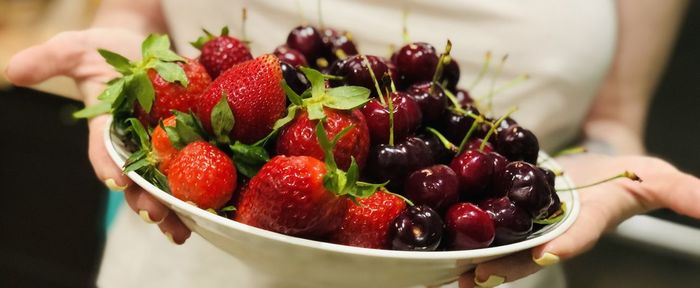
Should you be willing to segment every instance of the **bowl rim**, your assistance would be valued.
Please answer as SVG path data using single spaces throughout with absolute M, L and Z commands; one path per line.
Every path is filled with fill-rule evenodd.
M 449 260 L 482 258 L 507 255 L 539 246 L 563 234 L 576 220 L 580 211 L 580 201 L 578 191 L 572 190 L 564 193 L 571 193 L 572 203 L 561 222 L 555 223 L 556 227 L 541 235 L 515 243 L 499 246 L 468 250 L 444 251 L 408 251 L 375 249 L 350 246 L 319 241 L 290 236 L 247 225 L 215 214 L 199 208 L 177 198 L 153 185 L 135 172 L 131 171 L 126 174 L 131 180 L 167 206 L 174 206 L 198 217 L 224 226 L 260 237 L 310 249 L 324 250 L 328 252 L 336 252 L 358 256 L 399 259 L 422 260 Z M 123 167 L 125 160 L 117 150 L 112 140 L 112 116 L 105 123 L 103 135 L 104 145 L 109 155 L 118 167 Z M 559 176 L 573 188 L 573 183 L 569 177 L 564 174 Z M 547 161 L 558 170 L 562 168 L 554 161 Z M 548 157 L 543 151 L 541 155 Z

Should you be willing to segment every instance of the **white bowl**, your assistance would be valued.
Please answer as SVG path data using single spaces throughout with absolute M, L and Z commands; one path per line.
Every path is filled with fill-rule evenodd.
M 175 212 L 187 227 L 217 247 L 235 257 L 254 270 L 262 286 L 274 287 L 407 287 L 419 285 L 436 285 L 454 281 L 463 273 L 472 269 L 479 263 L 535 247 L 549 241 L 565 232 L 574 222 L 580 210 L 579 196 L 576 191 L 559 192 L 559 196 L 568 208 L 562 221 L 548 226 L 534 233 L 522 242 L 502 246 L 472 250 L 456 251 L 412 252 L 361 248 L 309 240 L 285 235 L 249 226 L 208 212 L 178 199 L 156 187 L 134 172 L 129 172 L 127 176 Z M 104 138 L 108 153 L 117 165 L 122 166 L 128 154 L 123 148 L 122 142 L 106 128 Z M 554 170 L 562 169 L 545 154 L 541 154 L 540 159 L 546 159 L 541 165 Z M 558 176 L 557 187 L 575 187 L 567 176 Z

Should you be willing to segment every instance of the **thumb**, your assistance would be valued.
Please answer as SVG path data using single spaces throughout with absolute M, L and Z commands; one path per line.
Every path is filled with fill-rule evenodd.
M 39 83 L 53 77 L 62 75 L 71 76 L 71 72 L 76 66 L 80 64 L 80 57 L 84 54 L 85 50 L 81 44 L 83 40 L 83 33 L 73 31 L 58 34 L 44 43 L 26 49 L 19 52 L 11 58 L 5 72 L 8 79 L 13 83 L 20 86 L 27 86 Z

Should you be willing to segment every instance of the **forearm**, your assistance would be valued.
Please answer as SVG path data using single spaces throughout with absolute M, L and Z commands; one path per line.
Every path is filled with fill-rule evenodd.
M 644 135 L 645 122 L 650 99 L 656 87 L 673 46 L 677 31 L 682 19 L 686 5 L 686 0 L 657 1 L 653 0 L 619 0 L 618 5 L 618 36 L 617 49 L 611 69 L 597 96 L 584 126 L 585 136 L 595 142 L 606 143 L 611 149 L 620 154 L 642 154 L 644 150 L 642 140 Z
M 141 0 L 137 1 L 131 0 L 104 0 L 96 14 L 92 26 L 97 27 L 124 28 L 144 35 L 155 32 L 164 34 L 167 30 L 165 19 L 163 14 L 160 0 Z

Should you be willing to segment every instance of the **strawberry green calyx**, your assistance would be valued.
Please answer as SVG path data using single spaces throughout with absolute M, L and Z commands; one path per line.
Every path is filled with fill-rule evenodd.
M 327 171 L 324 177 L 324 187 L 338 196 L 349 197 L 355 204 L 359 205 L 357 198 L 365 198 L 369 197 L 388 183 L 374 184 L 359 181 L 359 168 L 353 156 L 351 159 L 351 164 L 346 172 L 338 168 L 333 155 L 333 148 L 337 142 L 351 130 L 354 126 L 347 127 L 334 136 L 333 140 L 329 140 L 323 125 L 323 120 L 319 120 L 316 126 L 316 134 L 319 143 L 325 155 L 324 155 Z
M 147 132 L 140 122 L 135 118 L 130 118 L 126 120 L 130 125 L 131 132 L 136 136 L 135 138 L 139 146 L 139 150 L 132 154 L 126 161 L 123 167 L 125 173 L 128 172 L 134 171 L 156 186 L 164 191 L 169 192 L 168 182 L 167 178 L 156 166 L 158 162 L 152 152 L 150 138 Z
M 192 46 L 199 50 L 201 50 L 204 45 L 205 44 L 211 40 L 219 36 L 217 36 L 213 34 L 209 31 L 203 28 L 202 29 L 204 35 L 200 36 L 196 41 L 190 43 Z M 229 34 L 229 30 L 228 26 L 225 26 L 221 29 L 220 36 L 228 36 Z
M 322 108 L 326 107 L 339 110 L 350 110 L 361 106 L 369 101 L 370 91 L 364 87 L 354 86 L 343 86 L 332 88 L 326 88 L 326 77 L 320 72 L 311 68 L 301 67 L 299 68 L 305 75 L 311 84 L 311 88 L 298 97 L 302 99 L 300 106 L 306 108 L 308 112 L 309 119 L 314 120 L 324 119 L 326 116 Z M 297 100 L 290 97 L 293 104 Z
M 204 130 L 201 123 L 193 113 L 184 113 L 176 110 L 172 110 L 173 115 L 175 116 L 176 122 L 175 126 L 164 126 L 161 120 L 159 125 L 165 130 L 170 141 L 176 149 L 180 150 L 192 142 L 203 140 L 206 138 Z
M 235 125 L 235 121 L 233 113 L 228 103 L 226 92 L 222 90 L 222 95 L 220 101 L 214 106 L 210 115 L 210 121 L 214 135 L 216 143 L 226 144 L 230 144 L 230 139 L 228 135 Z
M 177 82 L 186 88 L 189 83 L 185 71 L 176 62 L 186 62 L 186 59 L 178 55 L 170 49 L 170 41 L 167 35 L 150 34 L 142 44 L 142 60 L 137 62 L 131 61 L 116 53 L 103 49 L 98 49 L 99 54 L 118 72 L 122 74 L 122 76 L 109 81 L 106 88 L 98 97 L 100 103 L 74 113 L 75 118 L 89 118 L 110 112 L 116 116 L 129 115 L 133 110 L 134 102 L 137 101 L 146 112 L 150 112 L 152 106 L 155 99 L 155 91 L 148 74 L 149 69 L 154 69 L 163 80 L 172 83 Z

